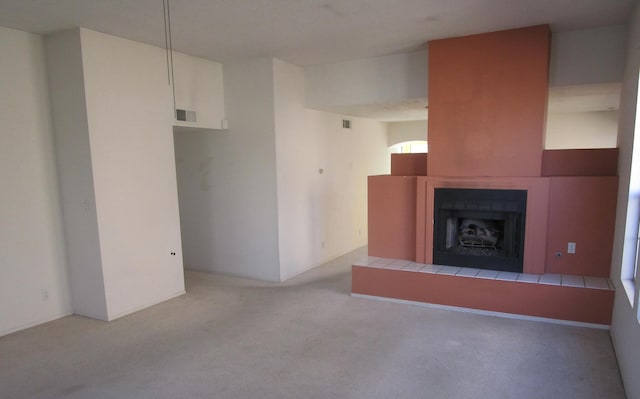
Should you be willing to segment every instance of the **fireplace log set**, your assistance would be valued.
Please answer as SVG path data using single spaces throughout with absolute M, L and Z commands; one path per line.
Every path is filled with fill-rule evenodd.
M 524 216 L 526 205 L 526 191 L 522 190 L 437 188 L 435 192 L 434 207 L 434 263 L 458 266 L 474 267 L 510 271 L 522 271 L 522 250 L 524 234 Z
M 493 225 L 489 222 L 472 219 L 464 219 L 461 224 L 460 231 L 458 238 L 459 245 L 465 247 L 495 248 L 499 238 L 500 231 Z
M 495 224 L 489 221 L 474 219 L 462 219 L 457 237 L 457 244 L 454 249 L 457 253 L 466 255 L 481 256 L 497 256 L 499 243 L 502 233 L 501 229 Z

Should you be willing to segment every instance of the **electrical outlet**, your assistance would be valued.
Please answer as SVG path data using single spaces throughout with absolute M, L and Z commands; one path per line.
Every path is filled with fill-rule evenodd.
M 574 242 L 568 242 L 567 251 L 567 253 L 571 254 L 575 254 L 576 252 L 576 243 Z
M 49 299 L 49 295 L 48 290 L 45 289 L 41 291 L 41 297 L 42 301 L 47 301 Z

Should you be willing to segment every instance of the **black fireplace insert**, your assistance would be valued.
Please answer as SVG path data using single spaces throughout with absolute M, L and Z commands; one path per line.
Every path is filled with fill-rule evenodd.
M 433 264 L 469 267 L 502 271 L 523 272 L 523 261 L 527 190 L 475 189 L 436 188 L 434 200 L 434 241 Z

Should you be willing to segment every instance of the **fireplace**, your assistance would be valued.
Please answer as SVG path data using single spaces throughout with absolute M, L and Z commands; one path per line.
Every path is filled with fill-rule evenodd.
M 434 233 L 433 264 L 470 267 L 503 271 L 523 272 L 524 237 L 527 190 L 476 189 L 436 188 L 434 198 Z

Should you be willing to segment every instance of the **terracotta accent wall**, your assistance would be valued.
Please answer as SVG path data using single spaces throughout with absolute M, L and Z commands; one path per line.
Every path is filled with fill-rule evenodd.
M 618 156 L 618 148 L 611 148 L 609 149 L 580 149 L 558 150 L 546 150 L 543 152 L 542 165 L 542 176 L 613 176 L 617 175 Z
M 400 176 L 427 176 L 427 153 L 407 153 L 405 154 L 391 154 L 391 175 Z
M 540 176 L 542 158 L 548 87 L 548 73 L 550 34 L 548 26 L 544 25 L 429 42 L 429 149 L 428 168 L 429 176 Z
M 416 177 L 381 175 L 383 176 L 369 176 L 368 181 L 368 249 L 369 255 L 387 258 L 414 260 L 416 252 L 415 247 L 416 240 L 415 236 L 416 212 Z
M 523 272 L 533 274 L 558 274 L 609 278 L 610 271 L 617 191 L 617 149 L 571 150 L 543 151 L 545 121 L 547 104 L 550 32 L 547 25 L 429 42 L 429 154 L 393 154 L 391 162 L 392 176 L 369 176 L 369 255 L 430 264 L 433 260 L 434 192 L 439 187 L 457 188 L 516 189 L 527 191 Z M 541 284 L 473 278 L 354 265 L 352 275 L 352 292 L 358 294 L 606 325 L 610 323 L 615 291 L 610 289 Z M 576 242 L 576 254 L 567 254 L 567 242 Z
M 475 279 L 463 277 L 367 267 L 352 266 L 352 292 L 357 294 L 391 298 L 419 302 L 533 316 L 606 325 L 610 324 L 615 290 L 590 289 L 485 279 Z
M 606 177 L 550 177 L 549 196 L 549 209 L 547 239 L 546 273 L 569 274 L 599 277 L 609 277 L 610 271 L 616 209 L 618 177 L 614 176 Z M 576 254 L 567 254 L 567 242 L 576 242 Z M 555 256 L 557 252 L 562 253 L 560 257 Z

